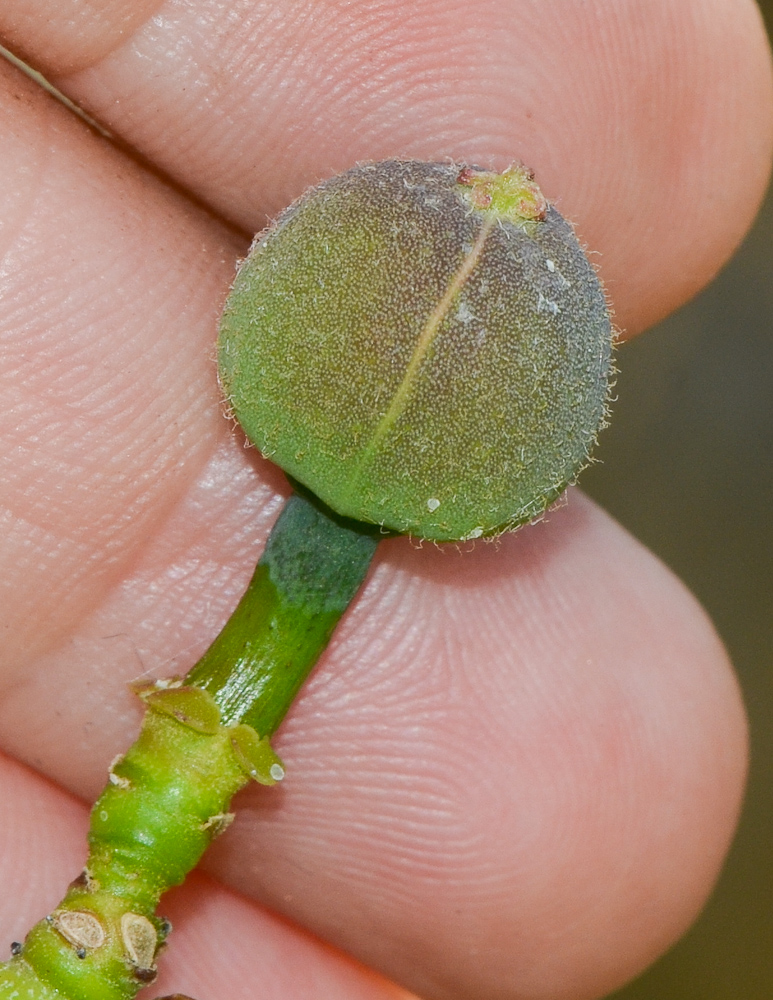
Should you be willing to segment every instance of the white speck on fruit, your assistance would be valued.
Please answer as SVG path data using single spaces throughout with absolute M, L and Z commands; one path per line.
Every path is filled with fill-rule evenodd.
M 440 505 L 440 500 L 436 498 L 429 498 L 426 503 L 427 508 L 431 512 L 437 510 Z
M 467 324 L 474 320 L 474 315 L 468 304 L 462 299 L 457 306 L 456 317 L 460 323 Z
M 280 765 L 275 763 L 270 766 L 269 772 L 270 776 L 276 781 L 280 781 L 284 778 L 285 774 L 284 768 Z
M 556 270 L 556 266 L 553 260 L 549 259 L 546 259 L 545 263 L 548 270 L 553 274 Z

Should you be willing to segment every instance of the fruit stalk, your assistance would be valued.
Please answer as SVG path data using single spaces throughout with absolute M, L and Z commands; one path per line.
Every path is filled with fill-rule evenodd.
M 246 593 L 214 643 L 186 677 L 158 681 L 135 689 L 147 708 L 136 744 L 111 765 L 108 784 L 91 812 L 88 862 L 58 907 L 32 929 L 23 944 L 13 944 L 11 961 L 0 967 L 0 1000 L 128 1000 L 155 978 L 157 955 L 171 927 L 154 912 L 164 891 L 184 880 L 211 841 L 229 825 L 231 797 L 251 779 L 270 786 L 283 778 L 284 768 L 268 742 L 364 578 L 378 541 L 378 532 L 343 520 L 312 501 L 296 494 L 288 500 L 271 534 Z

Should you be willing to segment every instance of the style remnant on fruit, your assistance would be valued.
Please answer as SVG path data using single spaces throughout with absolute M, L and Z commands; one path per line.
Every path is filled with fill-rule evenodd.
M 338 513 L 394 531 L 445 542 L 495 534 L 531 520 L 556 499 L 585 463 L 605 415 L 611 348 L 611 326 L 603 291 L 569 224 L 548 204 L 529 171 L 517 165 L 502 173 L 449 164 L 388 161 L 358 167 L 317 187 L 284 212 L 273 227 L 257 237 L 238 274 L 221 325 L 219 360 L 223 386 L 237 419 L 260 450 Z

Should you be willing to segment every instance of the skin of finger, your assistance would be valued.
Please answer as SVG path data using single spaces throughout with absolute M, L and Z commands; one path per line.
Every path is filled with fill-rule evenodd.
M 240 890 L 265 899 L 426 996 L 577 997 L 598 995 L 641 967 L 685 927 L 708 892 L 734 824 L 743 778 L 746 738 L 738 695 L 721 646 L 692 600 L 659 564 L 595 508 L 577 498 L 543 524 L 464 555 L 396 540 L 385 545 L 371 580 L 277 743 L 294 777 L 272 797 L 246 798 L 244 821 L 226 834 L 214 868 Z M 8 438 L 3 564 L 6 657 L 0 725 L 4 745 L 83 795 L 96 793 L 110 759 L 130 741 L 140 716 L 122 685 L 139 675 L 171 674 L 170 661 L 205 647 L 246 579 L 280 497 L 280 480 L 246 451 L 221 418 L 210 358 L 213 321 L 227 284 L 228 233 L 65 117 L 65 113 L 8 70 L 4 80 L 2 151 L 4 348 Z M 120 475 L 104 485 L 86 459 L 115 452 Z M 20 509 L 46 502 L 44 530 Z M 57 430 L 56 448 L 47 451 L 47 428 Z M 38 424 L 16 419 L 34 410 Z
M 233 1000 L 253 1000 L 257 989 L 264 1000 L 339 998 L 343 1000 L 411 1000 L 407 993 L 284 920 L 261 909 L 200 874 L 165 900 L 165 913 L 172 922 L 174 947 L 162 953 L 159 977 L 152 988 L 155 995 L 183 992 L 202 1000 L 226 996 Z M 88 815 L 84 805 L 21 765 L 0 755 L 0 793 L 4 807 L 0 815 L 0 941 L 21 941 L 32 923 L 51 911 L 61 898 L 62 888 L 81 869 Z
M 117 48 L 133 35 L 136 30 L 155 13 L 160 5 L 160 0 L 65 0 L 49 10 L 36 5 L 14 5 L 5 9 L 3 28 L 5 39 L 17 55 L 34 63 L 42 64 L 39 55 L 45 53 L 44 61 L 56 65 L 58 73 L 72 73 L 89 66 L 104 58 L 105 52 Z M 33 48 L 26 48 L 29 39 Z
M 2 256 L 2 389 L 0 502 L 4 564 L 14 567 L 5 578 L 3 663 L 13 677 L 23 662 L 60 638 L 80 617 L 126 570 L 140 544 L 166 515 L 205 464 L 223 427 L 211 354 L 213 333 L 232 272 L 236 243 L 231 235 L 96 137 L 4 62 L 0 67 L 4 99 L 0 113 L 0 252 Z M 190 350 L 195 337 L 200 349 Z
M 247 794 L 232 829 L 208 862 L 220 877 L 294 918 L 421 995 L 434 998 L 491 997 L 555 1000 L 605 995 L 647 965 L 691 923 L 713 882 L 733 831 L 743 783 L 745 752 L 743 711 L 721 647 L 695 602 L 655 559 L 590 503 L 577 496 L 548 520 L 473 555 L 411 549 L 397 542 L 376 573 L 277 743 L 290 775 L 279 795 Z
M 517 158 L 535 168 L 539 182 L 593 250 L 622 329 L 631 334 L 653 323 L 696 292 L 715 274 L 746 232 L 766 185 L 773 139 L 773 88 L 765 33 L 754 0 L 606 0 L 592 5 L 564 0 L 381 0 L 366 4 L 257 0 L 234 7 L 219 0 L 168 0 L 121 45 L 106 27 L 99 59 L 99 21 L 86 33 L 69 30 L 75 0 L 4 0 L 0 24 L 73 97 L 175 179 L 245 230 L 254 231 L 311 183 L 362 160 L 392 156 L 463 160 L 500 168 Z M 64 44 L 47 44 L 54 24 L 70 39 L 69 56 L 57 56 Z M 81 51 L 94 61 L 78 73 L 68 70 Z

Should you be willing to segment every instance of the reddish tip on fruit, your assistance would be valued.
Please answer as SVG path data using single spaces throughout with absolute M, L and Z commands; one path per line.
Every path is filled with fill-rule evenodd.
M 474 209 L 491 212 L 497 217 L 515 224 L 545 220 L 549 203 L 536 183 L 532 171 L 520 164 L 514 164 L 500 174 L 471 167 L 464 167 L 457 176 L 457 183 L 467 189 L 463 194 Z

